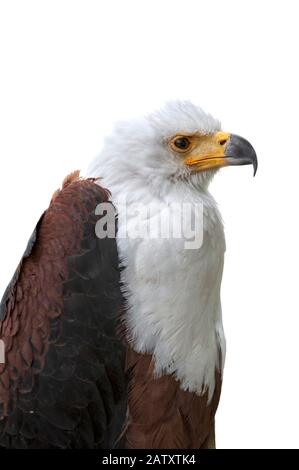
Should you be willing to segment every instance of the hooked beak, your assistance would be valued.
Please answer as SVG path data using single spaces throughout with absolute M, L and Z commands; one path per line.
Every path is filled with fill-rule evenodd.
M 258 164 L 256 152 L 250 142 L 243 138 L 237 135 L 232 134 L 230 137 L 227 147 L 226 147 L 224 155 L 228 165 L 245 165 L 252 164 L 254 171 L 254 177 L 257 170 Z
M 191 153 L 185 160 L 185 165 L 192 167 L 192 170 L 196 172 L 219 168 L 226 166 L 246 165 L 253 164 L 254 176 L 255 176 L 258 166 L 257 155 L 252 145 L 245 139 L 237 135 L 222 132 L 218 132 L 208 136 L 203 136 L 194 147 Z

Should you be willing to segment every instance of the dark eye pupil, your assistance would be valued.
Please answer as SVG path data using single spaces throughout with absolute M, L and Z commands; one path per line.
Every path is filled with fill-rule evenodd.
M 185 138 L 179 138 L 175 140 L 175 146 L 180 149 L 187 149 L 189 147 L 190 143 L 189 139 Z

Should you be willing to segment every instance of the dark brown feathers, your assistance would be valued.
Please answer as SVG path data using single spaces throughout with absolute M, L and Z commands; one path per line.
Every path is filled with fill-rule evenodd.
M 96 206 L 108 199 L 108 192 L 90 180 L 79 180 L 79 173 L 74 173 L 64 181 L 62 190 L 55 193 L 49 208 L 39 221 L 16 273 L 2 300 L 0 314 L 0 337 L 5 343 L 5 364 L 0 364 L 0 447 L 19 448 L 79 448 L 114 447 L 121 432 L 126 412 L 126 381 L 124 371 L 124 347 L 116 332 L 122 301 L 119 285 L 118 257 L 115 239 L 98 239 L 95 234 L 96 217 L 94 213 Z
M 154 364 L 151 355 L 138 354 L 128 347 L 127 358 L 127 367 L 131 377 L 128 400 L 129 414 L 126 436 L 127 446 L 131 448 L 192 449 L 209 447 L 209 440 L 213 437 L 214 429 L 214 418 L 219 400 L 221 388 L 221 377 L 219 372 L 215 370 L 216 385 L 213 397 L 209 405 L 207 393 L 201 396 L 183 390 L 173 376 L 165 375 L 156 379 L 154 375 Z

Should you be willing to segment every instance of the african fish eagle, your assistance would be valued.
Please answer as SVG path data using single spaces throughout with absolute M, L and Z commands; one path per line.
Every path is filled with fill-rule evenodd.
M 253 165 L 255 174 L 257 167 L 257 156 L 251 144 L 243 138 L 221 131 L 220 123 L 191 102 L 170 102 L 159 111 L 141 118 L 118 124 L 99 155 L 83 177 L 76 172 L 65 179 L 61 189 L 54 194 L 49 207 L 41 217 L 30 239 L 22 259 L 2 299 L 0 311 L 0 338 L 5 347 L 5 360 L 0 366 L 0 448 L 215 448 L 214 419 L 220 396 L 225 352 L 225 341 L 222 324 L 220 292 L 225 244 L 222 222 L 215 201 L 208 190 L 209 183 L 218 169 L 230 165 Z M 185 237 L 159 237 L 158 220 L 167 220 L 173 204 L 202 208 L 201 224 L 197 228 L 202 232 L 201 245 L 187 250 Z M 114 236 L 98 236 L 96 226 L 109 212 L 99 213 L 96 209 L 101 204 L 113 210 Z M 140 217 L 143 223 L 151 222 L 156 236 L 124 236 L 124 226 L 132 228 Z M 137 204 L 155 209 L 141 215 L 131 209 Z M 180 211 L 171 211 L 174 224 L 179 224 Z

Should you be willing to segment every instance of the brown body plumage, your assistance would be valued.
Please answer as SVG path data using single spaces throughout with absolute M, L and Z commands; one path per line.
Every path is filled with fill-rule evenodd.
M 128 347 L 127 354 L 127 369 L 130 373 L 131 378 L 128 399 L 129 413 L 126 436 L 127 444 L 129 448 L 195 449 L 215 446 L 214 433 L 214 418 L 220 397 L 221 387 L 221 376 L 219 372 L 215 371 L 216 386 L 212 399 L 208 404 L 208 392 L 200 396 L 181 389 L 179 383 L 173 376 L 165 375 L 157 378 L 154 374 L 154 364 L 152 356 L 147 354 L 138 354 Z
M 0 402 L 3 406 L 3 416 L 7 416 L 9 402 L 14 399 L 14 393 L 28 393 L 34 386 L 36 376 L 43 368 L 49 343 L 50 331 L 50 322 L 63 314 L 63 293 L 61 279 L 67 279 L 67 258 L 78 251 L 82 234 L 82 222 L 88 218 L 89 213 L 84 205 L 76 210 L 77 214 L 81 219 L 79 224 L 72 216 L 72 208 L 74 193 L 78 189 L 78 185 L 68 188 L 70 184 L 78 179 L 76 172 L 63 182 L 63 191 L 58 190 L 52 198 L 52 203 L 47 211 L 42 217 L 37 227 L 38 235 L 34 234 L 33 246 L 29 247 L 28 254 L 22 261 L 9 288 L 6 305 L 7 310 L 5 318 L 0 327 L 0 334 L 5 344 L 6 358 L 5 364 L 0 365 Z M 90 183 L 80 181 L 81 199 Z M 26 382 L 26 386 L 16 386 Z
M 49 208 L 40 219 L 16 273 L 5 293 L 1 304 L 0 327 L 0 337 L 5 343 L 5 363 L 0 365 L 0 447 L 17 448 L 50 448 L 113 447 L 120 433 L 126 413 L 124 361 L 124 348 L 117 337 L 118 313 L 121 303 L 117 254 L 115 241 L 99 241 L 95 234 L 96 217 L 94 212 L 98 203 L 108 201 L 108 192 L 89 180 L 80 180 L 75 172 L 64 181 L 63 188 L 54 194 Z

